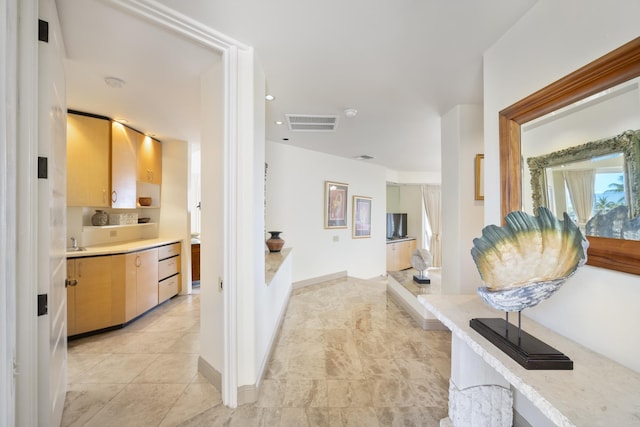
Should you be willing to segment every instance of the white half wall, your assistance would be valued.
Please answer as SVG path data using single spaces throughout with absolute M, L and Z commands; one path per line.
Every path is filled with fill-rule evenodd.
M 484 54 L 484 80 L 485 200 L 485 224 L 500 224 L 499 147 L 498 112 L 508 106 L 638 36 L 637 18 L 640 14 L 640 3 L 636 0 L 620 0 L 613 2 L 603 2 L 599 0 L 567 1 L 539 0 L 526 15 Z M 636 326 L 640 323 L 640 311 L 636 309 L 640 296 L 640 276 L 585 266 L 550 299 L 531 309 L 525 311 L 525 315 L 569 338 L 640 373 L 640 332 Z
M 460 105 L 455 107 L 442 117 L 442 238 L 442 292 L 451 294 L 464 293 L 473 293 L 482 283 L 470 253 L 474 238 L 482 235 L 484 202 L 475 200 L 475 155 L 483 153 L 483 129 L 482 125 L 483 113 L 481 106 L 467 105 Z
M 303 149 L 267 140 L 266 159 L 268 164 L 267 181 L 266 231 L 275 230 L 283 232 L 281 236 L 285 241 L 285 247 L 292 247 L 296 256 L 293 265 L 293 282 L 305 280 L 344 271 L 352 276 L 366 279 L 386 274 L 386 170 L 380 166 Z M 324 229 L 324 184 L 325 180 L 349 184 L 347 217 L 348 227 L 340 229 Z M 354 195 L 372 197 L 372 238 L 352 239 L 352 199 Z

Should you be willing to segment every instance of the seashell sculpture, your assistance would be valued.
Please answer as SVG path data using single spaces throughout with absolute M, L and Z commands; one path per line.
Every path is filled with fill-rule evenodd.
M 558 220 L 546 207 L 539 207 L 537 216 L 533 216 L 521 211 L 510 212 L 506 217 L 506 226 L 502 227 L 491 225 L 484 228 L 481 237 L 473 240 L 474 246 L 471 253 L 485 287 L 478 288 L 478 293 L 485 302 L 496 309 L 507 311 L 519 311 L 536 305 L 549 297 L 586 262 L 588 242 L 574 222 L 564 213 L 564 221 Z

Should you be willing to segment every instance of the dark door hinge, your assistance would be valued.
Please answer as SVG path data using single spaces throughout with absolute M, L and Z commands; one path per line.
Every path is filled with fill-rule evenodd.
M 48 22 L 43 20 L 39 20 L 38 23 L 38 40 L 41 41 L 48 43 L 49 39 L 49 24 Z
M 41 179 L 47 179 L 48 177 L 48 158 L 44 157 L 38 157 L 38 178 Z
M 39 294 L 38 297 L 38 316 L 47 315 L 48 313 L 48 294 Z

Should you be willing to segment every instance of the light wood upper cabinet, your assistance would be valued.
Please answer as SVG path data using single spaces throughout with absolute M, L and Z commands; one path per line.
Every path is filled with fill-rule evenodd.
M 109 120 L 69 113 L 67 117 L 67 206 L 110 207 L 110 194 L 111 190 L 110 181 L 110 124 Z
M 74 113 L 68 113 L 67 118 L 67 206 L 91 207 L 136 208 L 138 196 L 154 196 L 153 206 L 159 207 L 159 186 L 162 180 L 162 144 L 139 132 L 109 119 Z M 137 183 L 143 183 L 141 188 Z M 147 183 L 153 185 L 144 187 Z
M 138 140 L 137 153 L 137 159 L 138 181 L 154 184 L 161 184 L 162 180 L 162 144 L 158 141 L 144 135 Z
M 117 122 L 112 122 L 112 128 L 111 132 L 112 138 L 111 161 L 111 206 L 114 208 L 136 208 L 137 198 L 136 174 L 137 166 L 136 152 L 141 134 Z

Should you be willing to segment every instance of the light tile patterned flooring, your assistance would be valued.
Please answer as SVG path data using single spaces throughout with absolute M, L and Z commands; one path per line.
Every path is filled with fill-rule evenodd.
M 345 278 L 293 291 L 277 344 L 261 385 L 258 402 L 233 409 L 222 406 L 219 392 L 197 372 L 199 345 L 199 295 L 176 297 L 123 329 L 69 342 L 69 385 L 62 425 L 117 426 L 375 426 L 436 426 L 447 414 L 448 379 L 450 375 L 450 332 L 421 330 L 407 314 L 386 296 L 386 282 Z

